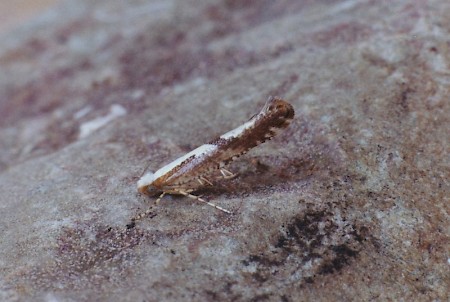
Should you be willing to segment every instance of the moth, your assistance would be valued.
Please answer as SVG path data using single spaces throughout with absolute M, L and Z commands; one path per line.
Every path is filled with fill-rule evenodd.
M 294 118 L 294 110 L 291 104 L 277 97 L 270 97 L 260 112 L 256 114 L 240 126 L 178 158 L 153 173 L 148 173 L 142 176 L 137 183 L 137 188 L 140 193 L 152 196 L 160 194 L 156 202 L 157 204 L 165 194 L 174 194 L 183 195 L 207 204 L 226 213 L 232 213 L 229 211 L 190 193 L 206 186 L 214 185 L 210 180 L 219 178 L 228 179 L 237 176 L 226 169 L 227 164 L 236 159 L 258 145 L 272 138 L 288 126 Z

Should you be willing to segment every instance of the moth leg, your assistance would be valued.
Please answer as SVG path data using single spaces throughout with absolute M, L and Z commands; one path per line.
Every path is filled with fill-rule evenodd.
M 165 196 L 166 192 L 162 192 L 160 196 L 159 196 L 155 202 L 156 205 L 158 205 L 162 198 Z
M 209 180 L 202 176 L 201 175 L 198 179 L 202 184 L 203 185 L 202 181 L 203 182 L 205 182 L 211 186 L 214 186 L 213 183 L 212 184 Z
M 197 200 L 215 208 L 229 214 L 231 214 L 231 212 L 230 211 L 223 208 L 207 201 L 197 196 L 191 194 L 183 190 L 177 190 L 178 193 L 185 196 L 190 198 L 193 199 Z
M 230 171 L 224 168 L 220 168 L 220 171 L 224 179 L 231 179 L 237 176 L 237 173 L 233 173 Z

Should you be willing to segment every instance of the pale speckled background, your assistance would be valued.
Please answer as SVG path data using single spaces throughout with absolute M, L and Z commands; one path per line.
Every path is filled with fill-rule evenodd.
M 39 14 L 55 5 L 59 1 L 55 0 L 17 0 L 13 1 L 0 1 L 0 33 L 7 33 L 8 31 L 12 31 L 16 28 L 23 26 L 31 19 L 39 15 Z
M 328 1 L 249 1 L 240 0 L 136 1 L 63 1 L 52 7 L 52 1 L 41 1 L 34 15 L 25 9 L 20 19 L 2 10 L 2 18 L 14 19 L 1 28 L 0 54 L 0 198 L 2 235 L 0 245 L 0 301 L 181 301 L 449 301 L 450 261 L 449 177 L 450 173 L 450 69 L 450 3 L 446 0 L 381 2 L 368 0 Z M 153 200 L 136 194 L 136 181 L 146 168 L 153 170 L 242 123 L 259 110 L 269 95 L 279 95 L 295 105 L 296 119 L 282 135 L 252 151 L 230 166 L 240 177 L 198 193 L 235 213 L 230 216 L 185 198 L 166 197 L 150 216 L 127 229 L 130 218 L 146 209 Z

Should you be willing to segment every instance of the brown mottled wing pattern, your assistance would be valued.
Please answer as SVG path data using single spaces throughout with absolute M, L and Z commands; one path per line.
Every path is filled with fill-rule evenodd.
M 243 125 L 223 135 L 217 139 L 211 142 L 211 144 L 216 144 L 222 152 L 215 158 L 221 162 L 221 167 L 245 153 L 249 150 L 266 141 L 271 139 L 289 125 L 294 117 L 294 110 L 291 104 L 279 98 L 271 97 L 266 103 L 260 112 Z
M 226 133 L 206 145 L 218 146 L 215 150 L 203 156 L 201 154 L 195 159 L 190 162 L 190 166 L 185 168 L 189 170 L 189 173 L 177 173 L 171 181 L 169 187 L 176 187 L 182 185 L 192 188 L 197 188 L 201 186 L 197 179 L 198 177 L 202 176 L 206 177 L 214 173 L 220 168 L 225 166 L 230 162 L 260 144 L 272 138 L 282 130 L 288 126 L 294 117 L 294 110 L 291 104 L 279 98 L 270 98 L 260 112 L 254 116 L 247 122 L 233 130 Z
M 142 193 L 152 195 L 160 191 L 170 194 L 176 194 L 184 190 L 184 192 L 190 192 L 195 190 L 207 183 L 205 180 L 219 169 L 246 152 L 250 149 L 270 139 L 283 129 L 287 127 L 294 117 L 294 111 L 293 106 L 281 99 L 274 97 L 269 99 L 261 111 L 244 124 L 222 135 L 218 138 L 193 150 L 159 169 L 154 173 L 148 173 L 142 176 L 138 182 L 138 190 Z

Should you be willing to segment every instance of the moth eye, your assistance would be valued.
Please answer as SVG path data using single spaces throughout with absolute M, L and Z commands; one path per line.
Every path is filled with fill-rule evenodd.
M 159 190 L 153 186 L 149 185 L 150 186 L 147 186 L 146 190 L 146 194 L 150 196 L 154 196 L 160 193 L 160 190 Z

